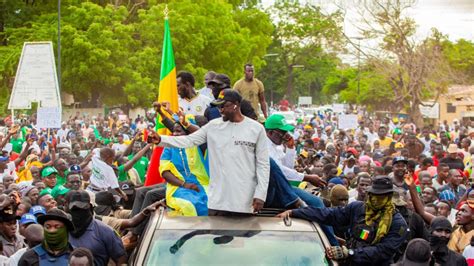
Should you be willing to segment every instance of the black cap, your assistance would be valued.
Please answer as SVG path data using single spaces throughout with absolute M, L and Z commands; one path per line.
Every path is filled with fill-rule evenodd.
M 373 179 L 372 186 L 366 191 L 373 194 L 381 195 L 384 194 L 393 193 L 393 183 L 391 179 L 387 176 L 377 176 Z
M 408 163 L 408 159 L 402 156 L 398 156 L 394 158 L 393 157 L 392 164 L 393 165 L 399 162 L 404 162 L 406 164 Z
M 70 215 L 59 209 L 55 208 L 49 210 L 46 214 L 38 217 L 37 220 L 39 224 L 44 225 L 45 221 L 51 220 L 55 220 L 63 222 L 67 228 L 68 231 L 70 232 L 74 231 L 74 226 L 71 220 Z
M 212 84 L 212 83 L 220 85 L 227 85 L 224 87 L 230 87 L 231 82 L 229 77 L 227 75 L 223 74 L 217 74 L 212 80 L 208 82 L 208 84 Z
M 415 238 L 410 241 L 407 245 L 402 263 L 401 265 L 414 266 L 421 266 L 425 265 L 428 266 L 430 261 L 431 255 L 431 248 L 429 242 L 424 239 L 420 238 Z
M 218 98 L 212 102 L 212 106 L 213 104 L 214 106 L 223 104 L 227 101 L 240 103 L 242 100 L 242 96 L 236 90 L 230 89 L 223 89 L 219 94 Z
M 85 191 L 81 191 L 75 190 L 77 191 L 71 191 L 66 195 L 66 199 L 69 203 L 68 207 L 71 211 L 74 207 L 82 209 L 87 209 L 91 208 L 91 202 L 90 195 Z

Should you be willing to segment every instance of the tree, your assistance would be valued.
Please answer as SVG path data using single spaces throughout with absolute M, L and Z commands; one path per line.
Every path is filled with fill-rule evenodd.
M 379 49 L 374 51 L 361 50 L 362 54 L 374 65 L 374 71 L 388 82 L 388 87 L 393 95 L 393 108 L 397 111 L 405 109 L 411 114 L 411 118 L 418 124 L 422 124 L 422 118 L 419 106 L 424 100 L 436 98 L 445 90 L 452 79 L 451 72 L 442 53 L 441 45 L 445 37 L 434 29 L 431 36 L 420 42 L 415 40 L 416 24 L 412 19 L 404 15 L 405 10 L 412 6 L 415 1 L 404 1 L 398 0 L 394 1 L 375 0 L 364 2 L 361 18 L 367 25 L 360 27 L 360 35 L 368 39 L 378 40 L 380 44 Z
M 298 95 L 306 95 L 318 96 L 328 74 L 335 69 L 339 62 L 336 53 L 342 49 L 342 37 L 341 32 L 342 18 L 339 12 L 325 14 L 321 11 L 320 7 L 310 3 L 300 4 L 299 1 L 283 0 L 275 3 L 267 12 L 274 16 L 275 26 L 273 37 L 273 42 L 268 52 L 279 54 L 277 58 L 267 58 L 267 67 L 262 70 L 262 77 L 272 80 L 266 84 L 275 87 L 277 95 L 294 101 Z M 294 66 L 304 66 L 304 69 L 298 68 Z
M 85 2 L 78 0 L 63 0 L 61 20 L 62 26 L 61 36 L 62 84 L 63 91 L 74 94 L 75 99 L 92 106 L 108 105 L 125 107 L 148 106 L 157 96 L 159 80 L 165 2 L 161 1 L 121 1 L 97 0 Z M 168 4 L 171 29 L 178 71 L 185 70 L 192 72 L 197 80 L 196 89 L 203 85 L 202 76 L 209 70 L 228 74 L 234 81 L 242 76 L 242 66 L 248 62 L 252 62 L 258 67 L 264 63 L 262 59 L 271 40 L 269 33 L 273 28 L 268 15 L 254 7 L 254 1 L 232 1 L 232 4 L 219 0 L 207 1 L 178 0 Z M 0 71 L 2 75 L 0 91 L 11 87 L 10 81 L 14 75 L 24 41 L 52 40 L 55 46 L 57 38 L 57 20 L 56 5 L 48 1 L 35 1 L 34 6 L 29 2 L 20 3 L 20 13 L 31 14 L 30 18 L 22 17 L 8 20 L 5 36 L 8 41 L 7 46 L 0 47 Z M 14 16 L 15 12 L 9 12 L 9 17 Z

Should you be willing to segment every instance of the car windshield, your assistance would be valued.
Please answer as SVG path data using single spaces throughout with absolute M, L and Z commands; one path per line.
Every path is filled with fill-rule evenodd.
M 147 255 L 145 265 L 330 265 L 325 256 L 324 247 L 317 233 L 313 232 L 262 231 L 228 230 L 159 230 L 155 232 Z

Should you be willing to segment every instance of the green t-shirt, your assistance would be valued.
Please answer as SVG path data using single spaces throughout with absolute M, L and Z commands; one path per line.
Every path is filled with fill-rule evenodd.
M 149 160 L 148 158 L 143 156 L 133 165 L 133 168 L 138 172 L 141 182 L 144 183 L 149 164 Z M 133 157 L 133 155 L 129 155 L 128 158 L 130 161 Z
M 22 146 L 24 142 L 24 139 L 20 138 L 17 139 L 11 138 L 10 142 L 12 145 L 12 151 L 16 153 L 21 153 L 22 149 Z
M 124 169 L 124 165 L 120 165 L 119 167 L 118 165 L 118 181 L 120 182 L 124 182 L 129 180 L 128 174 Z

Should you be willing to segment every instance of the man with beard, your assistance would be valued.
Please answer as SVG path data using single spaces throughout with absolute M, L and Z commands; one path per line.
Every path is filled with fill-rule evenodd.
M 73 224 L 76 229 L 69 234 L 69 242 L 75 247 L 82 247 L 87 248 L 93 252 L 94 258 L 94 265 L 100 266 L 106 265 L 111 258 L 117 265 L 126 264 L 126 252 L 120 239 L 110 227 L 104 224 L 104 223 L 93 218 L 93 209 L 90 201 L 90 197 L 88 193 L 84 191 L 72 191 L 68 193 L 66 200 L 66 207 L 71 215 Z
M 334 246 L 327 248 L 326 253 L 328 258 L 349 264 L 356 265 L 388 265 L 393 262 L 393 257 L 395 253 L 406 239 L 407 231 L 407 225 L 404 219 L 396 210 L 392 202 L 392 197 L 394 189 L 393 184 L 390 178 L 386 176 L 378 176 L 374 178 L 373 184 L 368 191 L 368 195 L 365 202 L 356 201 L 342 208 L 316 208 L 310 207 L 297 209 L 286 211 L 277 216 L 281 218 L 293 217 L 305 219 L 333 226 L 337 228 L 345 226 L 349 226 L 350 237 L 347 242 L 347 246 Z
M 70 254 L 73 250 L 73 248 L 68 240 L 68 233 L 74 230 L 74 228 L 69 216 L 64 212 L 56 208 L 47 212 L 46 215 L 40 216 L 38 219 L 39 224 L 43 225 L 44 231 L 43 230 L 44 238 L 41 244 L 33 247 L 25 252 L 18 262 L 18 266 L 29 265 L 67 265 Z
M 448 248 L 448 243 L 452 234 L 452 226 L 448 219 L 444 217 L 438 216 L 433 219 L 431 223 L 429 240 L 432 252 L 432 257 L 434 258 L 434 262 L 442 266 L 462 266 L 467 265 L 466 261 L 463 256 L 453 251 Z
M 392 160 L 393 174 L 393 182 L 395 187 L 401 188 L 406 191 L 408 188 L 404 182 L 404 177 L 407 172 L 407 168 L 408 160 L 404 157 L 398 156 L 400 157 L 396 157 Z

